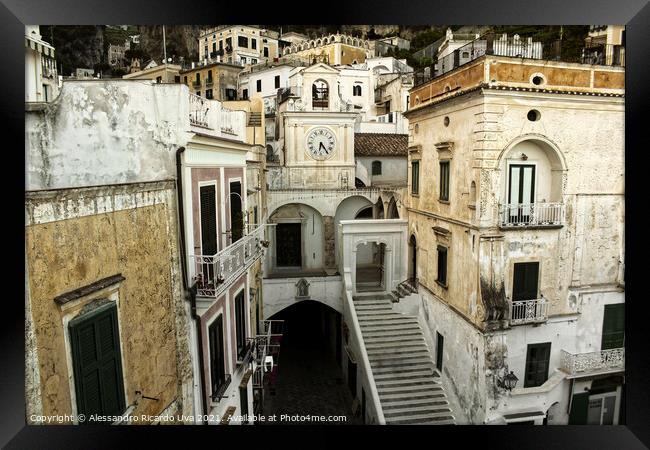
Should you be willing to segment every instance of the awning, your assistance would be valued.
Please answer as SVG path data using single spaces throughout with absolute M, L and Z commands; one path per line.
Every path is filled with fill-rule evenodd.
M 25 47 L 28 47 L 40 53 L 53 58 L 55 57 L 55 48 L 48 44 L 43 41 L 38 40 L 25 36 Z

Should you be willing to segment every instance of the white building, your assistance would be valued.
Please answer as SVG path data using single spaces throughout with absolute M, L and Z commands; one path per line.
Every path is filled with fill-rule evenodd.
M 25 102 L 48 102 L 53 100 L 58 95 L 60 84 L 59 76 L 57 70 L 56 61 L 54 58 L 55 50 L 53 46 L 43 40 L 38 25 L 29 25 L 25 27 Z

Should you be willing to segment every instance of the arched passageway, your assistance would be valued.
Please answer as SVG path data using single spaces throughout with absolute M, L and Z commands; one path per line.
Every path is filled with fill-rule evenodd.
M 345 381 L 344 370 L 348 370 L 348 361 L 343 333 L 343 319 L 341 314 L 320 302 L 309 300 L 302 300 L 273 315 L 270 320 L 284 320 L 282 343 L 274 389 L 266 388 L 264 399 L 263 415 L 267 417 L 275 414 L 279 424 L 315 424 L 307 421 L 280 420 L 282 415 L 290 415 L 347 416 L 347 421 L 325 422 L 321 424 L 360 424 L 360 418 L 355 417 L 352 411 L 353 397 L 352 391 Z M 268 422 L 257 422 L 261 424 L 273 424 Z

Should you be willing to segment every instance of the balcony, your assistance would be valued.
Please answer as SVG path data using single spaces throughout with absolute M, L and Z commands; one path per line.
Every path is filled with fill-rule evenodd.
M 625 352 L 624 348 L 611 349 L 594 352 L 580 353 L 572 354 L 562 349 L 560 363 L 560 369 L 572 377 L 589 376 L 593 375 L 624 371 L 625 359 Z
M 191 255 L 189 260 L 193 261 L 194 273 L 194 280 L 197 286 L 197 295 L 203 297 L 218 297 L 230 284 L 236 280 L 254 263 L 263 255 L 264 242 L 264 225 L 260 225 L 251 232 L 213 256 L 201 255 Z
M 201 87 L 201 81 L 197 80 L 194 80 L 192 83 L 192 87 L 195 89 L 200 89 Z
M 206 78 L 206 88 L 212 88 L 214 85 L 214 80 L 212 78 L 208 78 L 207 80 Z
M 565 205 L 562 203 L 533 203 L 529 204 L 499 204 L 499 227 L 504 228 L 533 227 L 559 227 L 563 226 L 565 219 Z
M 548 301 L 544 297 L 538 299 L 510 302 L 510 326 L 539 323 L 543 323 L 547 321 L 548 317 Z
M 208 128 L 207 112 L 209 109 L 209 105 L 208 100 L 194 94 L 189 94 L 189 100 L 190 124 L 195 126 L 204 127 Z

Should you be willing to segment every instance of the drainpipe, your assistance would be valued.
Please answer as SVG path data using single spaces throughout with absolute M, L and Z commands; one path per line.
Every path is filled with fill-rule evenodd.
M 187 267 L 185 230 L 184 217 L 183 194 L 182 173 L 181 154 L 185 151 L 185 147 L 179 147 L 176 153 L 177 179 L 178 204 L 179 214 L 179 229 L 181 245 L 180 250 L 181 263 L 183 286 L 184 293 L 189 296 L 192 317 L 196 325 L 198 352 L 198 356 L 200 383 L 200 393 L 201 408 L 203 416 L 207 416 L 207 407 L 205 399 L 205 379 L 203 363 L 203 344 L 201 334 L 200 318 L 196 312 L 196 296 L 197 288 L 194 282 L 190 287 L 188 282 Z M 207 426 L 207 420 L 202 423 Z

